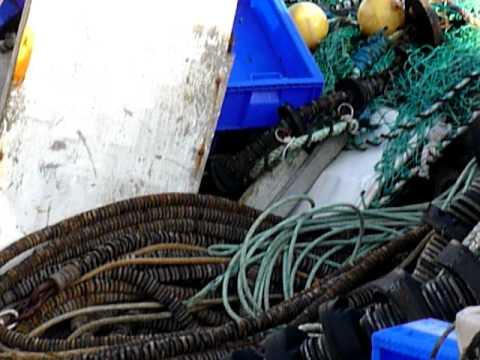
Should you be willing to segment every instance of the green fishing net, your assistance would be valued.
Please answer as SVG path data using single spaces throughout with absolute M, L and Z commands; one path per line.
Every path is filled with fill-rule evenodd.
M 353 26 L 346 26 L 332 32 L 329 35 L 320 45 L 314 54 L 314 57 L 324 76 L 325 82 L 324 93 L 332 92 L 338 79 L 346 78 L 352 73 L 354 66 L 351 58 L 352 52 L 356 49 L 360 34 L 358 28 Z
M 480 81 L 472 81 L 459 94 L 443 104 L 440 109 L 427 118 L 418 121 L 418 114 L 432 106 L 457 84 L 474 72 L 480 70 L 480 30 L 469 26 L 465 26 L 446 33 L 445 42 L 436 48 L 430 49 L 423 47 L 410 49 L 405 71 L 399 75 L 387 90 L 383 96 L 376 100 L 375 104 L 377 108 L 384 106 L 397 109 L 399 113 L 396 121 L 390 125 L 390 133 L 400 134 L 388 141 L 381 160 L 377 165 L 376 169 L 378 173 L 381 186 L 379 198 L 390 195 L 395 191 L 395 186 L 399 181 L 410 178 L 412 172 L 420 163 L 422 150 L 427 141 L 427 134 L 436 122 L 443 120 L 451 124 L 451 134 L 456 134 L 460 128 L 469 123 L 475 110 L 480 109 Z M 413 154 L 406 162 L 398 166 L 398 160 L 407 153 Z M 405 129 L 404 125 L 413 122 L 416 126 L 412 129 Z
M 472 81 L 454 97 L 443 103 L 438 110 L 431 115 L 418 121 L 418 115 L 436 103 L 457 84 L 474 72 L 480 70 L 480 29 L 469 25 L 458 25 L 463 18 L 449 6 L 447 1 L 436 1 L 432 6 L 444 22 L 448 22 L 451 26 L 445 33 L 445 40 L 443 44 L 435 48 L 413 44 L 404 45 L 408 58 L 403 70 L 388 87 L 383 95 L 370 105 L 367 113 L 371 114 L 383 107 L 395 109 L 399 114 L 396 120 L 389 124 L 383 156 L 376 167 L 379 184 L 377 196 L 372 206 L 385 205 L 382 201 L 394 194 L 399 182 L 411 178 L 420 165 L 423 150 L 428 141 L 428 135 L 432 128 L 440 121 L 447 123 L 449 130 L 447 141 L 452 139 L 472 120 L 472 113 L 480 108 L 480 81 Z M 364 43 L 357 26 L 353 24 L 337 24 L 333 22 L 329 34 L 313 55 L 325 78 L 324 95 L 333 91 L 337 80 L 351 76 L 354 67 L 352 56 Z M 395 60 L 395 51 L 389 48 L 362 76 L 370 76 L 389 69 Z M 453 3 L 467 12 L 480 17 L 480 0 L 458 0 Z M 311 0 L 324 8 L 332 8 L 344 1 L 341 0 Z M 381 143 L 383 138 L 371 142 Z M 330 14 L 331 20 L 336 16 Z M 299 1 L 288 1 L 289 4 Z

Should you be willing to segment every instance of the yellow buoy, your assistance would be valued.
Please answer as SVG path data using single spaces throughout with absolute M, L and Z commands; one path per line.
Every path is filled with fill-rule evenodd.
M 323 10 L 316 4 L 308 2 L 300 2 L 293 5 L 289 8 L 289 13 L 302 37 L 307 45 L 311 50 L 315 50 L 323 39 L 327 36 L 329 29 L 329 25 L 327 17 Z
M 387 35 L 391 35 L 404 25 L 405 21 L 405 13 L 400 1 L 398 0 L 363 0 L 358 10 L 357 19 L 362 33 L 368 37 L 385 29 Z
M 18 55 L 15 69 L 13 77 L 13 82 L 14 86 L 19 86 L 24 80 L 30 61 L 33 45 L 34 38 L 32 30 L 27 27 L 24 30 L 21 41 Z

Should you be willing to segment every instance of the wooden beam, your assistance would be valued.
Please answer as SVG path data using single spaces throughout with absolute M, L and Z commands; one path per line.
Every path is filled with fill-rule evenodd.
M 316 147 L 314 151 L 309 156 L 303 151 L 291 162 L 286 161 L 282 163 L 270 172 L 265 174 L 254 184 L 250 187 L 242 197 L 240 202 L 258 209 L 263 210 L 283 199 L 293 195 L 306 194 L 311 188 L 324 169 L 329 165 L 346 145 L 347 137 L 345 134 L 328 140 Z M 294 203 L 289 203 L 276 210 L 274 213 L 280 216 L 287 216 L 299 205 Z
M 49 0 L 31 2 L 27 24 L 35 35 L 32 58 L 25 81 L 19 89 L 13 90 L 7 103 L 1 131 L 0 196 L 15 222 L 15 228 L 21 233 L 30 232 L 83 211 L 126 198 L 160 192 L 197 192 L 199 187 L 226 87 L 232 63 L 228 48 L 238 0 L 168 1 L 137 0 L 133 2 L 120 0 Z M 6 225 L 0 222 L 0 240 L 7 241 L 1 231 Z

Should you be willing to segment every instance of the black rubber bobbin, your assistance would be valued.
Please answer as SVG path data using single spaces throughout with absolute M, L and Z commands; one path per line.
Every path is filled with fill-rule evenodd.
M 351 360 L 349 359 L 365 360 L 369 359 L 371 350 L 370 342 L 368 338 L 363 334 L 362 330 L 358 325 L 362 315 L 360 311 L 352 309 L 333 309 L 322 314 L 320 320 L 323 326 L 325 338 L 331 357 L 340 360 Z
M 445 211 L 437 207 L 432 205 L 423 216 L 423 221 L 427 224 L 431 226 L 437 233 L 446 238 L 451 239 L 463 239 L 469 234 L 472 229 L 472 226 L 463 222 L 457 217 L 450 212 Z
M 397 309 L 400 313 L 404 315 L 407 321 L 412 321 L 428 317 L 429 315 L 429 308 L 422 295 L 421 283 L 416 280 L 409 274 L 402 269 L 397 268 L 385 276 L 364 286 L 375 290 L 374 298 L 378 298 L 379 301 L 389 300 Z
M 467 248 L 454 239 L 440 255 L 438 260 L 441 265 L 452 273 L 458 276 L 472 292 L 472 294 L 479 303 L 480 301 L 480 283 L 478 280 L 478 275 L 480 272 L 480 262 L 474 254 Z

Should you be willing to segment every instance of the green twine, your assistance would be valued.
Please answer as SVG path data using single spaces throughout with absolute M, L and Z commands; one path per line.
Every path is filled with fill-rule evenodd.
M 393 48 L 390 48 L 373 66 L 367 73 L 366 76 L 372 76 L 385 71 L 391 68 L 396 58 L 395 51 Z
M 325 273 L 341 267 L 363 256 L 380 245 L 398 238 L 402 234 L 421 223 L 423 213 L 431 205 L 427 203 L 393 208 L 359 210 L 354 205 L 340 204 L 316 208 L 312 199 L 302 195 L 288 198 L 270 207 L 257 219 L 248 232 L 243 243 L 238 245 L 226 244 L 213 245 L 209 249 L 209 254 L 216 256 L 228 256 L 232 258 L 225 273 L 214 280 L 185 304 L 190 307 L 209 294 L 221 290 L 224 307 L 229 315 L 238 322 L 242 319 L 237 310 L 233 308 L 229 301 L 231 292 L 234 288 L 242 309 L 249 316 L 253 317 L 270 308 L 272 278 L 275 271 L 281 271 L 283 298 L 288 299 L 301 289 L 295 288 L 295 280 L 302 262 L 309 257 L 315 263 L 308 271 L 304 289 L 312 286 L 320 269 Z M 308 201 L 313 208 L 300 214 L 287 218 L 271 228 L 258 233 L 258 228 L 266 217 L 279 207 L 291 201 Z M 452 188 L 432 202 L 436 205 L 445 208 L 449 206 L 456 196 L 468 189 L 477 171 L 476 161 L 472 160 Z M 256 266 L 256 275 L 253 280 L 248 270 Z
M 470 26 L 459 28 L 453 28 L 445 33 L 445 43 L 435 48 L 413 44 L 407 45 L 408 60 L 405 69 L 387 89 L 384 94 L 370 105 L 368 110 L 371 114 L 382 107 L 397 108 L 399 115 L 395 123 L 389 124 L 390 132 L 396 134 L 407 123 L 414 120 L 418 113 L 427 109 L 467 75 L 480 68 L 480 31 Z M 449 140 L 456 136 L 461 128 L 470 123 L 472 112 L 480 108 L 480 83 L 475 80 L 462 93 L 444 104 L 441 109 L 428 118 L 421 121 L 413 129 L 400 131 L 400 136 L 388 141 L 381 160 L 376 167 L 379 179 L 380 187 L 377 197 L 371 205 L 375 207 L 381 206 L 381 199 L 389 198 L 394 193 L 399 182 L 409 178 L 414 174 L 413 170 L 420 165 L 422 151 L 428 140 L 427 134 L 439 119 L 445 119 L 452 125 Z M 361 44 L 361 37 L 358 27 L 350 25 L 332 26 L 328 36 L 313 55 L 325 78 L 324 95 L 333 91 L 338 80 L 351 76 L 354 67 L 351 57 Z M 363 75 L 371 76 L 384 71 L 391 67 L 395 59 L 395 51 L 391 49 Z M 457 0 L 456 5 L 477 16 L 480 14 L 480 2 L 476 0 Z M 400 166 L 395 166 L 399 158 L 406 153 L 411 153 L 410 159 Z M 339 1 L 333 0 L 321 1 L 311 1 L 321 5 L 335 6 Z M 445 11 L 446 7 L 440 4 L 433 4 L 438 12 Z M 382 139 L 372 139 L 372 143 L 381 143 Z M 358 138 L 352 141 L 358 144 L 362 140 Z
M 455 85 L 471 73 L 480 69 L 480 31 L 470 26 L 466 26 L 447 33 L 445 43 L 438 47 L 431 49 L 425 47 L 419 48 L 410 48 L 409 53 L 407 68 L 387 90 L 383 96 L 376 100 L 372 108 L 379 108 L 383 106 L 398 109 L 399 115 L 397 119 L 391 126 L 391 133 L 397 132 L 404 125 L 415 120 L 416 115 L 420 112 L 427 109 L 438 100 Z M 380 180 L 381 188 L 378 194 L 378 198 L 391 195 L 395 190 L 396 184 L 401 180 L 410 178 L 413 169 L 419 166 L 423 147 L 427 144 L 427 134 L 439 119 L 446 119 L 452 126 L 452 134 L 457 133 L 459 128 L 469 124 L 473 112 L 480 107 L 480 82 L 473 81 L 458 95 L 446 103 L 434 114 L 418 123 L 413 129 L 401 131 L 400 135 L 388 142 L 383 153 L 383 157 L 376 167 Z M 408 162 L 399 167 L 394 166 L 397 160 L 410 151 L 412 155 Z M 379 206 L 379 202 L 374 202 L 371 206 Z
M 354 65 L 351 57 L 361 43 L 361 35 L 358 26 L 343 24 L 335 24 L 330 27 L 329 35 L 320 44 L 318 48 L 313 55 L 324 76 L 325 81 L 324 90 L 324 94 L 330 93 L 334 90 L 336 82 L 341 79 L 347 78 L 352 75 Z M 370 70 L 364 75 L 373 75 L 389 69 L 395 58 L 394 50 L 390 50 L 384 54 Z M 326 6 L 332 8 L 342 1 L 336 0 L 315 1 L 311 0 L 312 2 L 324 7 Z M 296 3 L 296 0 L 285 1 L 289 5 Z
M 313 55 L 324 76 L 325 82 L 324 89 L 324 93 L 328 93 L 334 90 L 335 84 L 338 79 L 342 79 L 348 77 L 352 72 L 354 68 L 353 62 L 351 56 L 355 49 L 360 35 L 358 28 L 353 26 L 345 26 L 337 29 L 330 33 L 321 43 L 319 47 Z

